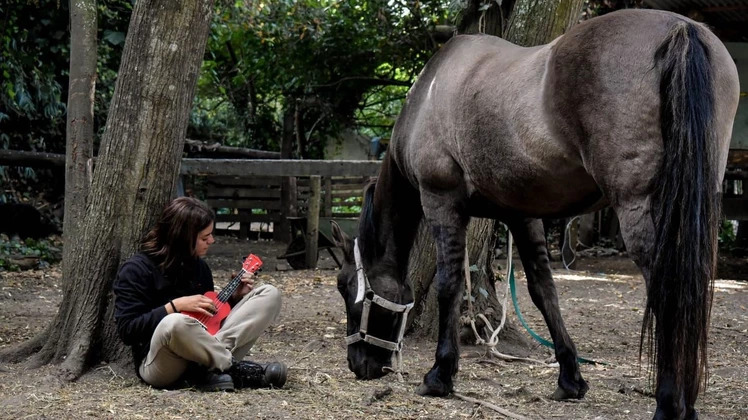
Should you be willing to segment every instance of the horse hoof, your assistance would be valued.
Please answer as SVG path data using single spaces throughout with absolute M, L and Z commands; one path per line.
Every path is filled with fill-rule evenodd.
M 654 417 L 653 415 L 653 420 L 666 420 L 675 419 L 679 417 L 673 413 L 658 407 L 655 412 Z M 687 410 L 685 417 L 681 417 L 687 420 L 698 420 L 699 417 L 697 411 L 692 408 Z
M 422 382 L 416 389 L 415 391 L 418 395 L 423 396 L 429 396 L 442 397 L 447 395 L 452 391 L 449 389 L 443 384 L 438 384 L 441 386 L 430 386 Z
M 564 389 L 559 386 L 555 391 L 550 398 L 553 400 L 560 401 L 575 399 L 582 399 L 586 391 L 586 390 L 581 391 L 569 390 Z

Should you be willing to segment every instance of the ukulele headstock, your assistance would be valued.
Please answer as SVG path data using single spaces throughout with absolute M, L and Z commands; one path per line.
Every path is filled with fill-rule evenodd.
M 250 254 L 243 262 L 242 267 L 244 271 L 250 273 L 254 273 L 260 269 L 263 263 L 261 259 L 254 254 Z

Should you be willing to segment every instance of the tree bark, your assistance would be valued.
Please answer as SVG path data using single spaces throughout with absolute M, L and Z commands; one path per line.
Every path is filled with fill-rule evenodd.
M 547 43 L 564 33 L 580 20 L 584 0 L 517 0 L 511 15 L 505 38 L 509 41 L 518 45 L 529 47 Z
M 508 41 L 527 46 L 549 42 L 576 23 L 581 15 L 583 0 L 519 0 L 503 4 L 514 4 L 514 11 L 500 9 L 492 2 L 491 7 L 480 12 L 481 0 L 471 0 L 458 27 L 470 33 L 483 30 L 492 35 L 500 35 L 502 31 L 506 31 Z M 469 317 L 467 299 L 473 299 L 473 316 L 482 312 L 494 327 L 498 327 L 503 309 L 496 296 L 492 266 L 493 258 L 495 221 L 490 219 L 477 219 L 473 218 L 468 228 L 467 241 L 469 263 L 473 268 L 471 272 L 471 290 L 466 292 L 460 309 L 463 315 L 462 336 L 463 341 L 475 342 L 475 337 L 468 323 Z M 414 308 L 408 319 L 410 332 L 436 338 L 438 331 L 438 308 L 433 280 L 436 272 L 436 251 L 429 230 L 422 224 L 410 255 L 408 276 L 412 284 L 415 302 Z M 521 343 L 525 340 L 512 323 L 508 321 L 499 338 Z M 476 319 L 477 328 L 480 333 L 485 333 L 484 324 Z M 509 21 L 508 27 L 501 22 L 502 18 Z M 514 17 L 514 13 L 519 13 L 520 17 Z M 535 13 L 530 17 L 528 10 Z
M 86 220 L 75 238 L 67 238 L 66 247 L 71 247 L 69 260 L 65 261 L 66 286 L 58 314 L 47 329 L 43 340 L 33 339 L 29 342 L 39 351 L 33 356 L 32 364 L 60 363 L 63 376 L 70 381 L 79 377 L 87 368 L 101 360 L 116 361 L 126 353 L 114 330 L 111 285 L 120 263 L 135 252 L 143 234 L 155 221 L 164 205 L 171 199 L 175 188 L 187 125 L 197 79 L 205 47 L 214 0 L 200 0 L 185 2 L 174 0 L 139 0 L 134 6 L 120 69 L 86 208 Z M 19 355 L 6 353 L 6 360 Z
M 462 17 L 458 25 L 458 32 L 466 34 L 473 33 L 483 33 L 503 37 L 508 21 L 514 6 L 515 0 L 505 0 L 501 3 L 494 0 L 469 0 L 465 8 L 461 14 Z
M 67 108 L 67 118 L 65 168 L 65 200 L 63 234 L 63 238 L 77 238 L 84 214 L 91 181 L 94 135 L 94 99 L 97 74 L 97 0 L 81 0 L 70 3 L 70 20 L 71 36 L 69 86 Z M 72 246 L 63 247 L 63 278 L 68 278 L 70 266 L 64 262 L 71 259 Z

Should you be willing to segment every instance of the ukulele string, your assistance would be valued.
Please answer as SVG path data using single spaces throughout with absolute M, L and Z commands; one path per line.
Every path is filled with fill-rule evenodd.
M 229 293 L 226 293 L 228 288 L 224 288 L 218 295 L 217 298 L 220 303 L 216 305 L 216 312 L 228 301 L 229 296 L 225 296 Z M 243 267 L 240 272 L 229 284 L 237 283 L 235 287 L 232 287 L 232 294 L 234 290 L 235 291 L 241 281 L 241 278 L 246 272 Z
M 217 300 L 220 302 L 216 307 L 216 313 L 227 301 L 230 296 L 225 296 L 229 293 L 226 293 L 228 288 L 224 288 L 217 296 Z M 239 273 L 229 284 L 236 282 L 236 286 L 232 289 L 236 290 L 243 275 L 248 272 L 243 266 Z M 215 315 L 209 315 L 201 314 L 199 318 L 196 318 L 198 321 L 204 324 L 208 322 Z

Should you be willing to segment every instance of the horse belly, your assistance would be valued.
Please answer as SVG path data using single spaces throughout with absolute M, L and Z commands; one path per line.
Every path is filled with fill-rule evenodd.
M 528 176 L 519 171 L 501 171 L 489 180 L 483 180 L 480 186 L 475 184 L 470 199 L 470 212 L 476 216 L 493 217 L 512 216 L 535 217 L 564 217 L 594 210 L 605 205 L 605 197 L 590 175 L 584 169 L 580 168 L 567 173 L 544 171 L 544 176 Z

